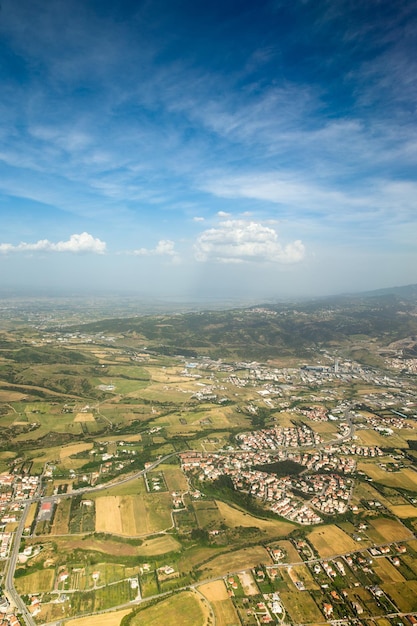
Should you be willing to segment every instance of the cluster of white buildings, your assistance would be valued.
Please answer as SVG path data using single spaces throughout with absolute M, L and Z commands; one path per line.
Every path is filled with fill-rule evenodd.
M 34 475 L 6 474 L 0 474 L 0 502 L 8 502 L 11 500 L 22 500 L 31 498 L 35 495 L 39 485 L 39 476 Z
M 347 508 L 354 480 L 338 474 L 321 474 L 279 477 L 274 474 L 255 469 L 254 466 L 269 463 L 277 459 L 262 451 L 254 453 L 244 451 L 226 455 L 217 453 L 209 454 L 186 452 L 181 454 L 182 467 L 184 471 L 195 472 L 200 480 L 214 480 L 224 475 L 229 476 L 235 489 L 246 492 L 266 503 L 269 509 L 287 519 L 303 524 L 316 524 L 322 522 L 319 512 L 327 514 L 344 513 Z M 355 470 L 355 460 L 348 458 L 332 456 L 326 454 L 290 453 L 280 451 L 278 460 L 292 460 L 312 471 L 337 471 L 347 475 Z M 307 502 L 296 495 L 297 490 L 311 497 L 311 502 Z
M 241 448 L 247 450 L 256 450 L 263 449 L 274 450 L 283 447 L 304 447 L 319 445 L 322 441 L 321 437 L 308 426 L 300 422 L 299 426 L 283 428 L 279 427 L 248 432 L 237 435 L 237 440 Z

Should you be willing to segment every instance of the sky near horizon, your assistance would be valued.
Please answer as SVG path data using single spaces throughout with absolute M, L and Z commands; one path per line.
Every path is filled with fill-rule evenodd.
M 247 298 L 307 296 L 365 290 L 417 282 L 417 4 L 412 0 L 257 0 L 117 0 L 3 0 L 0 13 L 0 288 L 120 291 L 166 297 Z

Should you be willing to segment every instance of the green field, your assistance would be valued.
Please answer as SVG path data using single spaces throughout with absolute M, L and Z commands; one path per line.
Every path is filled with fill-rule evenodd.
M 208 611 L 205 605 L 196 594 L 188 592 L 184 592 L 164 600 L 162 600 L 154 606 L 140 610 L 130 622 L 130 626 L 166 626 L 167 622 L 167 616 L 169 616 L 169 621 L 174 624 L 179 623 L 183 626 L 205 626 L 207 618 Z

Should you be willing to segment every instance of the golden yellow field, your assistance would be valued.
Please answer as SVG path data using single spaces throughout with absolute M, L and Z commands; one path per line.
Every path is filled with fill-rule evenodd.
M 390 505 L 389 507 L 392 512 L 398 517 L 402 519 L 417 517 L 417 507 L 410 504 L 406 504 L 404 505 Z
M 397 583 L 405 581 L 405 579 L 395 566 L 391 564 L 389 560 L 384 557 L 375 559 L 373 565 L 372 564 L 373 569 L 379 578 L 385 582 L 390 583 Z
M 26 397 L 25 394 L 15 391 L 4 389 L 0 389 L 0 401 L 3 402 L 18 402 L 22 400 Z
M 367 462 L 360 462 L 358 465 L 358 469 L 365 472 L 369 477 L 388 486 L 396 488 L 400 487 L 412 491 L 417 491 L 417 472 L 410 467 L 404 468 L 396 472 L 388 472 L 375 463 Z
M 289 522 L 285 522 L 278 520 L 265 520 L 261 519 L 239 510 L 221 501 L 216 501 L 217 506 L 223 522 L 228 526 L 233 527 L 241 526 L 246 527 L 257 527 L 269 537 L 277 537 L 287 535 L 294 529 L 294 525 Z
M 181 544 L 170 534 L 164 534 L 157 537 L 144 541 L 142 545 L 138 547 L 137 553 L 142 556 L 146 556 L 159 555 L 179 550 L 181 548 Z
M 313 545 L 321 556 L 325 558 L 335 555 L 350 552 L 358 549 L 358 545 L 353 539 L 337 526 L 332 525 L 316 527 L 307 537 L 308 539 Z
M 120 436 L 107 436 L 106 434 L 106 441 L 111 442 L 138 442 L 142 441 L 142 435 L 140 434 L 134 434 L 132 435 L 123 435 L 123 439 L 121 441 Z
M 179 624 L 182 626 L 204 626 L 207 624 L 209 615 L 208 608 L 202 598 L 195 593 L 189 592 L 182 592 L 169 598 L 162 600 L 156 604 L 141 611 L 132 619 L 131 626 L 165 626 L 168 624 Z
M 284 580 L 285 580 L 284 572 L 287 575 L 294 585 L 298 581 L 303 583 L 306 589 L 311 590 L 316 590 L 320 589 L 319 585 L 313 579 L 312 575 L 308 569 L 306 565 L 296 565 L 280 570 L 283 574 Z
M 163 472 L 164 476 L 169 492 L 187 491 L 189 488 L 187 479 L 185 475 L 179 467 L 164 465 L 159 466 L 159 470 Z
M 384 448 L 387 444 L 387 438 L 381 434 L 373 430 L 357 430 L 356 432 L 359 442 L 360 443 L 366 445 L 376 445 Z M 390 446 L 395 447 L 400 447 L 404 448 L 408 447 L 403 437 L 395 432 L 389 436 L 389 442 Z
M 55 577 L 55 569 L 43 569 L 28 575 L 16 578 L 15 582 L 15 586 L 18 593 L 23 594 L 42 592 L 47 592 L 52 590 Z
M 285 551 L 286 556 L 283 560 L 283 562 L 294 563 L 300 562 L 303 560 L 299 553 L 293 545 L 289 540 L 284 540 L 271 544 L 271 548 L 280 548 Z
M 62 500 L 58 503 L 57 508 L 54 515 L 53 524 L 51 534 L 55 535 L 66 534 L 69 532 L 69 525 L 71 505 L 71 498 L 67 498 Z
M 73 455 L 89 450 L 93 448 L 93 443 L 78 443 L 63 447 L 60 451 L 60 460 L 65 459 Z
M 82 618 L 78 618 L 65 622 L 70 626 L 119 626 L 121 621 L 124 616 L 131 612 L 130 608 L 129 609 L 121 610 L 112 612 L 108 612 L 103 614 L 95 615 Z
M 321 613 L 313 599 L 307 591 L 301 593 L 297 591 L 295 592 L 287 592 L 283 591 L 280 595 L 292 621 L 298 623 L 309 623 L 314 622 L 319 623 L 325 621 Z
M 385 583 L 381 585 L 383 590 L 394 602 L 400 611 L 405 612 L 413 612 L 417 610 L 417 580 L 411 580 L 400 583 Z
M 74 418 L 74 422 L 94 422 L 95 420 L 93 413 L 87 412 L 80 412 L 82 413 L 77 413 Z
M 29 512 L 26 519 L 25 526 L 26 528 L 31 526 L 35 518 L 36 512 L 37 512 L 38 504 L 34 501 L 30 506 Z
M 412 537 L 411 531 L 398 521 L 382 517 L 374 520 L 369 520 L 369 526 L 374 528 L 386 542 L 392 542 L 404 540 Z
M 223 581 L 219 580 L 198 587 L 198 591 L 206 597 L 212 607 L 216 620 L 216 626 L 238 626 L 240 623 L 236 610 L 231 600 L 228 595 L 226 588 Z
M 170 528 L 172 524 L 170 511 L 171 501 L 171 494 L 151 494 L 142 496 L 133 495 L 117 496 L 103 496 L 96 499 L 96 532 L 101 532 L 132 537 L 158 532 Z
M 271 557 L 264 547 L 260 546 L 246 548 L 232 552 L 226 553 L 216 557 L 199 568 L 205 578 L 209 578 L 226 575 L 229 572 L 234 572 L 240 570 L 252 568 L 261 563 L 268 564 L 272 563 Z

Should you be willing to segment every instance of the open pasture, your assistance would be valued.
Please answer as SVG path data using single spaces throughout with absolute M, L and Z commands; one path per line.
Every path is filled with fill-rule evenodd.
M 8 403 L 22 401 L 26 396 L 26 394 L 16 391 L 9 389 L 3 387 L 4 382 L 0 382 L 1 387 L 0 390 L 0 402 Z
M 30 528 L 33 523 L 34 522 L 36 513 L 38 508 L 38 504 L 37 502 L 33 502 L 30 506 L 29 512 L 26 518 L 25 524 L 25 528 Z
M 283 428 L 287 428 L 293 427 L 294 420 L 301 419 L 302 415 L 297 413 L 290 413 L 284 410 L 282 410 L 274 414 L 275 422 L 279 427 Z M 310 423 L 310 420 L 307 421 Z
M 365 472 L 373 480 L 394 488 L 403 488 L 413 492 L 417 491 L 417 472 L 410 467 L 403 468 L 396 472 L 387 472 L 376 463 L 366 462 L 360 462 L 358 465 L 358 469 Z
M 109 393 L 118 394 L 123 396 L 127 396 L 131 394 L 142 390 L 147 387 L 149 383 L 147 380 L 129 379 L 121 377 L 122 378 L 113 378 L 111 379 L 107 377 L 106 378 L 102 377 L 100 380 L 100 385 L 113 385 L 114 389 Z
M 76 615 L 85 613 L 96 612 L 125 604 L 133 600 L 136 595 L 136 590 L 132 590 L 128 581 L 122 581 L 117 583 L 83 593 L 75 593 L 71 595 L 71 612 Z
M 393 514 L 401 519 L 416 518 L 417 516 L 417 507 L 410 504 L 406 504 L 402 505 L 393 505 L 389 506 L 389 507 Z
M 334 555 L 346 553 L 354 551 L 358 549 L 357 543 L 348 535 L 336 525 L 327 525 L 325 526 L 320 526 L 312 530 L 307 537 L 322 558 L 326 558 Z
M 198 587 L 198 591 L 204 595 L 212 607 L 216 620 L 217 626 L 237 626 L 240 622 L 234 606 L 228 595 L 226 588 L 223 581 L 219 580 Z
M 317 433 L 326 441 L 334 439 L 338 431 L 337 425 L 333 422 L 329 421 L 325 422 L 319 422 L 313 421 L 306 419 L 302 420 L 315 432 Z
M 373 520 L 369 520 L 369 525 L 366 534 L 376 543 L 380 543 L 384 542 L 388 543 L 412 538 L 412 533 L 400 522 L 396 520 L 382 517 Z
M 216 527 L 221 523 L 221 519 L 218 507 L 216 502 L 212 500 L 204 500 L 200 501 L 193 502 L 194 511 L 197 519 L 198 526 L 202 528 L 212 527 Z
M 134 495 L 145 494 L 147 492 L 143 476 L 127 481 L 127 482 L 117 486 L 112 487 L 88 494 L 89 498 L 96 500 L 97 499 L 104 496 L 115 496 Z
M 15 587 L 19 594 L 26 594 L 44 592 L 50 592 L 53 588 L 55 576 L 55 570 L 51 568 L 49 569 L 42 569 L 26 575 L 15 578 Z
M 272 561 L 270 556 L 264 547 L 260 546 L 255 546 L 221 554 L 203 565 L 198 569 L 202 577 L 207 578 L 222 576 L 228 573 L 252 568 L 261 563 L 269 565 Z
M 181 626 L 204 626 L 207 624 L 209 613 L 207 606 L 196 593 L 185 591 L 162 600 L 156 604 L 147 608 L 140 610 L 133 618 L 131 622 L 131 626 L 166 626 L 167 622 L 167 616 L 169 616 L 169 623 L 176 624 L 181 624 Z
M 387 583 L 381 584 L 381 587 L 386 594 L 392 599 L 400 611 L 405 612 L 412 612 L 417 611 L 417 579 L 400 583 Z
M 222 521 L 228 526 L 233 528 L 238 526 L 249 527 L 257 527 L 265 536 L 265 538 L 274 537 L 278 537 L 287 535 L 296 527 L 290 522 L 286 522 L 279 520 L 271 520 L 261 519 L 231 506 L 223 502 L 216 500 L 217 507 Z
M 102 614 L 79 618 L 71 619 L 65 623 L 69 626 L 119 626 L 123 618 L 131 612 L 131 609 L 118 610 L 120 611 L 109 612 Z
M 274 543 L 269 546 L 272 548 L 279 548 L 283 550 L 284 556 L 280 562 L 285 563 L 293 563 L 302 562 L 303 560 L 301 556 L 296 549 L 292 543 L 288 540 L 282 540 Z
M 82 452 L 91 450 L 93 447 L 93 443 L 77 443 L 66 446 L 62 447 L 60 453 L 60 457 L 61 461 Z
M 393 433 L 389 435 L 389 438 L 373 430 L 369 429 L 365 430 L 357 430 L 356 433 L 358 440 L 359 444 L 374 446 L 378 446 L 382 448 L 388 445 L 391 447 L 408 448 L 406 441 L 402 434 L 399 434 L 403 431 L 398 431 Z
M 282 591 L 280 595 L 285 608 L 294 623 L 320 623 L 324 621 L 323 616 L 310 594 L 306 591 L 301 593 L 297 591 L 292 592 Z
M 73 422 L 80 423 L 95 422 L 95 418 L 93 413 L 89 412 L 80 412 L 75 415 Z
M 114 557 L 121 557 L 142 556 L 142 545 L 139 546 L 109 538 L 96 538 L 90 535 L 83 536 L 61 537 L 53 537 L 53 540 L 57 547 L 57 552 L 63 554 L 72 552 L 75 550 L 98 552 Z
M 40 425 L 37 429 L 27 433 L 22 433 L 14 437 L 16 441 L 36 440 L 52 432 L 58 433 L 73 434 L 71 435 L 81 434 L 82 431 L 80 423 L 74 423 L 73 416 L 72 414 L 64 414 L 57 410 L 57 407 L 53 407 L 54 412 L 49 413 L 27 414 L 28 420 L 30 422 L 35 422 Z
M 312 575 L 310 571 L 306 565 L 296 565 L 281 569 L 280 571 L 282 574 L 283 579 L 287 584 L 291 581 L 294 586 L 298 582 L 302 582 L 307 590 L 318 590 L 319 586 L 314 580 Z M 291 585 L 288 586 L 291 588 Z
M 56 535 L 67 534 L 69 531 L 69 526 L 71 506 L 71 498 L 64 498 L 58 503 L 55 511 L 51 533 L 52 535 Z
M 138 546 L 137 551 L 137 555 L 148 557 L 160 555 L 180 550 L 181 545 L 171 534 L 163 534 L 152 538 L 144 540 L 141 546 Z
M 148 494 L 141 497 L 135 496 L 103 496 L 96 499 L 96 532 L 100 532 L 131 537 L 159 532 L 172 526 L 171 513 L 171 497 L 169 493 L 163 494 Z
M 380 578 L 383 581 L 387 583 L 399 583 L 405 581 L 405 579 L 396 567 L 386 558 L 382 557 L 374 560 L 372 567 L 375 572 Z
M 180 468 L 172 465 L 160 465 L 157 469 L 163 472 L 168 489 L 171 492 L 181 492 L 188 491 L 188 487 L 189 488 L 187 479 L 185 475 Z

